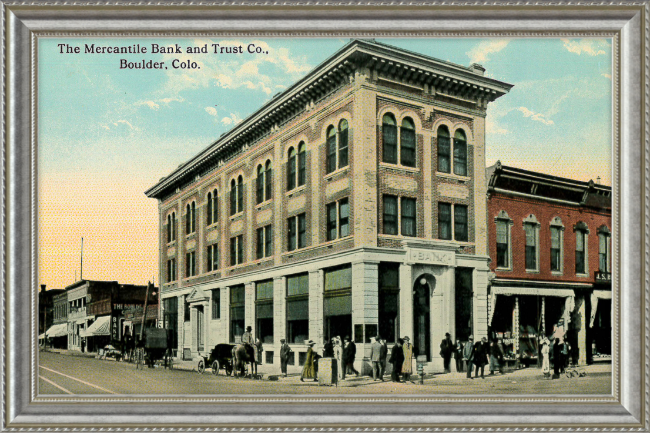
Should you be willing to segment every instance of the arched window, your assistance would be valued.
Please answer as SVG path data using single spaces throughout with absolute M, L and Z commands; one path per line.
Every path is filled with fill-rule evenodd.
M 579 275 L 584 275 L 588 274 L 588 232 L 589 234 L 588 226 L 583 222 L 578 222 L 574 227 L 574 231 L 576 235 L 575 264 L 575 272 Z
M 327 173 L 330 173 L 336 170 L 336 159 L 337 155 L 336 136 L 336 130 L 334 126 L 330 126 L 327 131 L 327 162 L 326 160 Z
M 172 241 L 175 241 L 177 236 L 177 221 L 175 211 L 174 213 L 173 211 L 171 221 L 172 219 L 172 229 L 171 233 L 172 237 Z
M 501 210 L 495 219 L 496 231 L 496 247 L 497 257 L 496 264 L 498 269 L 507 270 L 512 269 L 511 256 L 512 256 L 511 243 L 511 227 L 513 223 L 508 214 L 503 210 Z
M 448 128 L 445 125 L 441 125 L 438 129 L 437 134 L 438 156 L 438 171 L 444 173 L 451 173 L 451 160 L 450 162 L 451 147 L 450 136 Z
M 528 271 L 539 271 L 539 229 L 540 225 L 534 214 L 530 214 L 527 218 L 525 218 L 523 223 L 525 234 L 525 269 Z
M 271 161 L 269 160 L 268 159 L 265 165 L 266 169 L 265 180 L 265 200 L 270 200 L 272 197 L 272 170 Z
M 216 189 L 215 189 L 207 194 L 207 224 L 208 226 L 218 221 L 218 193 Z
M 231 216 L 236 214 L 237 212 L 237 191 L 236 182 L 234 178 L 233 180 L 231 180 L 230 201 L 230 214 Z
M 265 171 L 262 165 L 260 164 L 257 169 L 256 190 L 256 203 L 259 204 L 264 201 L 264 185 L 265 187 L 264 177 Z
M 305 185 L 306 181 L 306 147 L 304 142 L 300 142 L 298 148 L 298 186 Z
M 462 176 L 467 176 L 467 148 L 466 135 L 462 129 L 458 129 L 454 135 L 454 174 Z
M 552 272 L 559 273 L 563 273 L 563 260 L 564 226 L 560 217 L 554 217 L 550 224 L 551 245 L 550 254 L 551 252 L 550 263 L 550 268 Z
M 296 152 L 294 147 L 291 147 L 288 152 L 287 178 L 287 191 L 293 190 L 296 186 Z
M 405 166 L 412 167 L 416 167 L 416 143 L 415 126 L 412 120 L 408 117 L 403 119 L 400 131 L 400 163 Z
M 171 214 L 168 214 L 167 219 L 167 243 L 172 242 L 172 223 Z
M 195 222 L 196 210 L 196 204 L 194 201 L 190 204 L 188 203 L 186 207 L 186 234 L 190 234 L 195 232 L 196 220 Z
M 348 121 L 344 119 L 339 122 L 339 130 L 338 163 L 338 168 L 344 167 L 348 165 Z
M 599 272 L 604 273 L 609 273 L 610 271 L 609 259 L 610 251 L 610 245 L 611 233 L 607 226 L 603 225 L 598 228 L 599 246 Z
M 267 160 L 264 166 L 259 165 L 257 171 L 257 176 L 256 187 L 257 185 L 256 203 L 259 204 L 267 200 L 271 200 L 272 190 L 271 192 L 272 178 L 272 174 L 271 161 Z
M 397 126 L 395 118 L 392 114 L 388 113 L 383 116 L 382 123 L 382 151 L 383 156 L 382 161 L 388 163 L 397 164 Z
M 244 187 L 243 182 L 243 177 L 241 174 L 238 178 L 237 185 L 237 212 L 242 212 L 243 210 L 243 191 Z

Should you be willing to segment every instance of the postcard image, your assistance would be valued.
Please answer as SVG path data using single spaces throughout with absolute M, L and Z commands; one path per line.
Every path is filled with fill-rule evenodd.
M 611 395 L 613 347 L 612 242 L 613 40 L 606 38 L 236 38 L 203 36 L 194 38 L 143 38 L 40 37 L 37 45 L 38 305 L 38 392 L 40 396 L 103 394 L 380 394 Z

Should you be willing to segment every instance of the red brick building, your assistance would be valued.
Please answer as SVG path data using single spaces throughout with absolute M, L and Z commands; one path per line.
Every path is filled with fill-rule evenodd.
M 299 80 L 147 191 L 147 196 L 158 199 L 162 312 L 165 327 L 178 329 L 178 353 L 204 354 L 217 343 L 237 342 L 248 325 L 264 345 L 264 362 L 279 364 L 280 339 L 286 339 L 296 352 L 295 369 L 307 353 L 306 339 L 321 345 L 325 338 L 350 336 L 357 344 L 358 365 L 363 369 L 371 338 L 379 334 L 392 344 L 398 337 L 409 336 L 419 354 L 429 359 L 428 370 L 443 370 L 438 348 L 446 332 L 465 340 L 470 334 L 487 335 L 487 293 L 488 271 L 485 186 L 485 120 L 487 104 L 507 93 L 513 86 L 485 76 L 485 69 L 479 65 L 461 66 L 372 41 L 353 40 Z
M 504 166 L 499 162 L 488 170 L 488 220 L 490 268 L 494 275 L 489 288 L 488 317 L 491 337 L 503 340 L 510 358 L 528 364 L 537 362 L 539 341 L 542 336 L 559 338 L 568 341 L 572 348 L 571 355 L 575 363 L 584 364 L 611 354 L 611 187 L 590 182 L 582 182 Z

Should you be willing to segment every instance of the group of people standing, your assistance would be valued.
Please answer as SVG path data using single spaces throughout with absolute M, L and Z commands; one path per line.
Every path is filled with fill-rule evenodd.
M 558 338 L 556 338 L 553 344 L 552 352 L 553 356 L 553 365 L 554 371 L 553 378 L 555 379 L 560 377 L 567 367 L 570 359 L 571 348 L 568 341 L 563 341 Z M 542 345 L 541 349 L 542 361 L 542 371 L 545 377 L 550 376 L 550 357 L 551 351 L 550 347 L 551 343 L 545 336 L 541 343 Z
M 490 374 L 493 375 L 497 371 L 503 374 L 504 351 L 502 346 L 499 341 L 493 340 L 489 345 L 487 338 L 483 337 L 480 341 L 474 342 L 473 336 L 469 336 L 468 342 L 463 345 L 458 341 L 453 347 L 453 351 L 456 361 L 457 367 L 457 371 L 463 372 L 463 362 L 467 374 L 467 378 L 472 379 L 479 376 L 479 370 L 482 378 L 484 377 L 485 366 L 489 364 L 490 368 Z M 449 373 L 447 361 L 445 362 L 445 371 Z M 475 369 L 474 376 L 472 378 L 472 370 Z
M 354 368 L 354 360 L 356 356 L 356 345 L 347 335 L 343 341 L 340 336 L 330 339 L 325 339 L 323 347 L 322 358 L 336 358 L 339 366 L 337 372 L 338 376 L 338 380 L 345 380 L 347 374 L 353 373 L 358 377 L 360 373 Z M 321 357 L 314 348 L 316 342 L 309 340 L 308 344 L 308 349 L 301 374 L 301 380 L 310 379 L 317 380 L 318 366 L 318 361 Z M 283 351 L 281 346 L 281 366 L 284 376 L 286 376 L 286 357 L 283 361 L 282 356 Z M 283 347 L 286 343 L 282 340 Z

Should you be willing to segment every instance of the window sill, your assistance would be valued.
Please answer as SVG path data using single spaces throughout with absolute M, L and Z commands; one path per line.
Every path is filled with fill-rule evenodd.
M 467 176 L 462 176 L 450 173 L 445 173 L 437 171 L 436 172 L 436 176 L 446 178 L 458 180 L 463 182 L 467 182 L 471 181 L 471 178 Z
M 243 267 L 250 264 L 249 262 L 243 262 L 238 264 L 229 266 L 225 268 L 225 270 L 230 271 L 232 271 Z
M 211 224 L 207 226 L 206 225 L 206 230 L 211 230 L 219 227 L 219 222 L 217 221 Z
M 576 277 L 579 278 L 588 278 L 591 276 L 587 273 L 579 273 L 581 274 L 576 274 Z
M 258 259 L 255 260 L 249 263 L 251 265 L 260 265 L 264 263 L 271 262 L 273 261 L 273 255 L 270 256 Z
M 286 192 L 285 194 L 287 197 L 291 197 L 295 194 L 304 192 L 306 189 L 306 185 L 302 185 L 300 186 L 295 188 L 291 190 Z
M 525 269 L 526 273 L 531 274 L 538 274 L 541 272 L 537 269 L 538 270 Z
M 509 267 L 507 268 L 502 267 L 498 267 L 494 270 L 500 272 L 511 272 L 512 270 L 513 269 Z
M 200 277 L 200 275 L 193 275 L 195 276 L 185 277 L 181 280 L 184 281 L 185 281 L 189 282 L 196 279 Z
M 196 232 L 193 232 L 193 233 L 186 235 L 186 241 L 189 240 L 194 239 L 192 238 L 196 237 Z
M 243 217 L 244 212 L 242 211 L 229 217 L 229 219 L 231 222 L 240 218 Z
M 319 246 L 324 247 L 328 247 L 328 248 L 332 247 L 337 244 L 349 239 L 350 239 L 354 236 L 351 235 L 347 235 L 349 236 L 341 237 L 327 241 L 319 245 Z
M 176 240 L 174 240 L 172 241 L 167 243 L 166 246 L 169 248 L 174 247 L 176 244 Z
M 563 271 L 551 271 L 551 274 L 554 276 L 563 276 Z
M 409 173 L 419 173 L 420 169 L 416 167 L 410 167 L 399 164 L 394 164 L 385 162 L 381 161 L 383 162 L 379 162 L 379 166 L 385 168 L 401 171 Z
M 338 174 L 344 173 L 349 170 L 349 165 L 344 167 L 343 167 L 336 170 L 332 172 L 327 174 L 324 176 L 324 180 L 329 180 Z
M 259 211 L 260 210 L 272 204 L 272 199 L 269 199 L 255 206 L 255 210 Z

